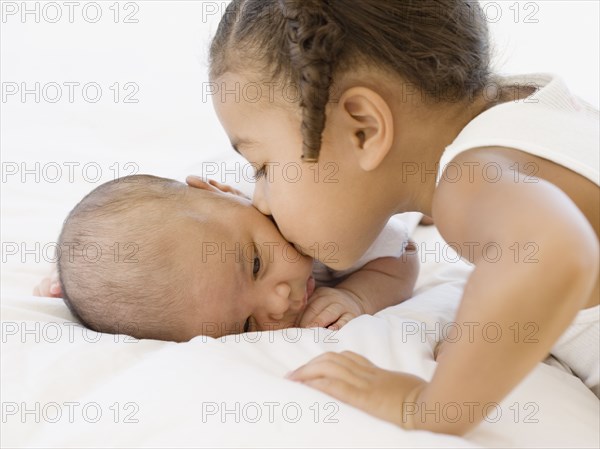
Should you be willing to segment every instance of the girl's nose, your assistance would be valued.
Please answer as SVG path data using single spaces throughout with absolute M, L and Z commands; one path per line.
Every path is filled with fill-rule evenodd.
M 258 182 L 257 182 L 253 196 L 253 204 L 259 211 L 265 215 L 270 216 L 271 212 L 266 199 L 264 190 L 265 186 L 264 187 L 265 181 L 263 180 Z

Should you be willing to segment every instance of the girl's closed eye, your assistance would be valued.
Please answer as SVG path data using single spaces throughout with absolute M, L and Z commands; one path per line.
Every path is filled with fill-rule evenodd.
M 266 176 L 267 165 L 261 165 L 256 171 L 254 175 L 254 180 L 257 181 Z

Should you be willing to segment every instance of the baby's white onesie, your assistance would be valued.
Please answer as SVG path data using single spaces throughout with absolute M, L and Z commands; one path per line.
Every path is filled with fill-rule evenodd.
M 391 217 L 378 237 L 358 261 L 350 268 L 346 270 L 337 271 L 329 268 L 324 264 L 315 260 L 313 267 L 313 276 L 318 286 L 333 286 L 349 275 L 357 271 L 368 263 L 376 259 L 384 257 L 400 257 L 404 251 L 409 239 L 409 231 L 406 220 L 410 221 L 411 217 L 407 217 L 414 214 L 399 214 Z

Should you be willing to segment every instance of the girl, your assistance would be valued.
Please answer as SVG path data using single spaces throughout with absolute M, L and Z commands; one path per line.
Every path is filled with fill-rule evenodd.
M 233 0 L 221 22 L 211 52 L 211 80 L 225 94 L 213 98 L 216 111 L 236 150 L 258 168 L 254 205 L 277 222 L 284 236 L 307 254 L 335 241 L 339 248 L 334 269 L 349 267 L 369 246 L 392 214 L 415 210 L 433 218 L 444 238 L 475 266 L 464 292 L 455 323 L 466 331 L 440 346 L 437 370 L 430 381 L 377 368 L 366 359 L 351 352 L 321 355 L 288 376 L 405 428 L 463 434 L 482 421 L 484 404 L 499 402 L 550 352 L 563 361 L 598 395 L 599 245 L 598 112 L 571 95 L 559 78 L 547 74 L 504 78 L 491 75 L 488 30 L 478 2 L 459 0 L 324 0 Z M 293 164 L 303 168 L 292 180 L 285 168 Z M 450 417 L 439 414 L 447 405 L 457 412 Z M 494 324 L 496 336 L 480 331 Z M 230 95 L 251 90 L 261 95 Z

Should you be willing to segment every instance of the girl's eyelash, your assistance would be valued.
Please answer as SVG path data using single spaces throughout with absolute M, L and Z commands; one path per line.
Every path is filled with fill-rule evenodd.
M 262 165 L 256 172 L 254 176 L 254 180 L 257 181 L 264 177 L 266 174 L 266 165 Z

